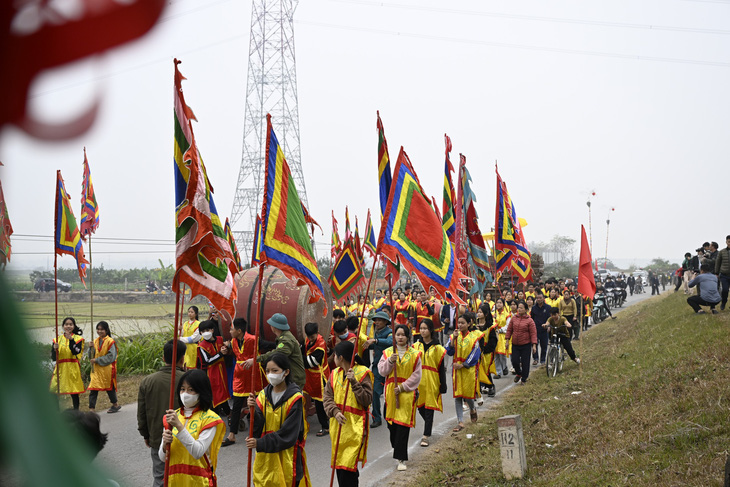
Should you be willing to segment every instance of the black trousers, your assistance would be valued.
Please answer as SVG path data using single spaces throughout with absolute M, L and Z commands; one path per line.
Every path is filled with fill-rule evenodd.
M 89 393 L 89 408 L 95 410 L 99 391 L 91 390 Z M 116 390 L 113 389 L 106 391 L 110 401 L 113 405 L 117 403 L 117 397 Z
M 80 395 L 78 394 L 70 394 L 72 401 L 72 405 L 74 410 L 79 410 L 80 406 Z
M 580 327 L 577 326 L 576 321 L 574 315 L 565 315 L 565 317 L 570 324 L 571 324 L 571 328 L 569 330 L 571 338 L 573 338 L 578 339 L 580 334 Z
M 357 487 L 359 484 L 359 471 L 350 471 L 342 469 L 336 469 L 337 480 L 339 486 L 348 487 Z
M 515 369 L 516 375 L 521 377 L 522 382 L 524 382 L 528 379 L 530 371 L 531 354 L 532 344 L 528 343 L 523 345 L 512 345 L 512 352 L 511 357 L 513 368 Z
M 537 336 L 539 351 L 538 353 L 537 349 L 533 356 L 533 360 L 539 360 L 541 364 L 546 362 L 546 355 L 549 338 L 547 332 L 543 333 L 538 332 Z
M 424 431 L 423 436 L 427 436 L 430 437 L 432 433 L 433 420 L 434 416 L 434 411 L 423 406 L 418 408 L 419 415 L 424 419 Z
M 390 433 L 390 443 L 394 450 L 393 453 L 393 459 L 399 460 L 408 461 L 408 445 L 410 430 L 411 428 L 394 423 L 389 423 L 388 426 Z
M 233 405 L 231 413 L 228 424 L 230 433 L 237 434 L 239 430 L 239 427 L 243 408 L 246 404 L 248 398 L 246 397 L 233 396 Z
M 576 355 L 571 342 L 570 338 L 564 335 L 558 335 L 561 343 L 563 347 L 566 351 L 571 359 L 574 360 L 576 359 Z
M 322 429 L 325 430 L 329 430 L 329 420 L 324 409 L 322 401 L 316 400 L 313 399 L 317 417 Z
M 693 295 L 687 298 L 688 304 L 692 307 L 695 312 L 701 311 L 701 306 L 709 306 L 711 310 L 714 310 L 716 305 L 719 304 L 718 302 L 710 303 L 704 300 L 698 295 Z
M 721 288 L 721 303 L 723 306 L 727 304 L 730 287 L 730 276 L 720 275 L 719 277 L 719 281 Z

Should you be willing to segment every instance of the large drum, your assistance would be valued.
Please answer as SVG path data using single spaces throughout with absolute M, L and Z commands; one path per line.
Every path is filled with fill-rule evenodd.
M 236 280 L 238 291 L 238 298 L 236 306 L 236 317 L 243 317 L 249 322 L 252 333 L 256 328 L 257 324 L 261 323 L 261 335 L 265 340 L 274 341 L 276 337 L 266 322 L 275 313 L 283 313 L 287 318 L 293 334 L 302 344 L 306 338 L 304 331 L 305 323 L 314 322 L 318 324 L 319 332 L 326 340 L 329 336 L 331 321 L 331 292 L 328 285 L 324 282 L 325 299 L 309 304 L 310 292 L 306 285 L 298 286 L 294 280 L 290 280 L 278 268 L 268 267 L 264 270 L 260 312 L 257 318 L 259 284 L 258 286 L 259 267 L 254 267 L 243 271 L 236 276 Z M 229 326 L 224 326 L 223 334 L 229 339 Z M 325 303 L 327 303 L 328 312 L 324 316 Z

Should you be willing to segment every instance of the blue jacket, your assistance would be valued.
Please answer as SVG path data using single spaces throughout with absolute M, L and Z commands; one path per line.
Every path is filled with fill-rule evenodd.
M 532 307 L 530 314 L 536 326 L 536 330 L 538 335 L 547 335 L 548 331 L 541 326 L 545 324 L 551 315 L 551 307 L 544 302 L 542 308 L 536 304 Z
M 388 326 L 387 326 L 380 330 L 375 330 L 374 336 L 375 342 L 368 348 L 373 350 L 374 354 L 373 360 L 372 369 L 376 375 L 379 375 L 377 366 L 384 350 L 393 346 L 392 329 Z

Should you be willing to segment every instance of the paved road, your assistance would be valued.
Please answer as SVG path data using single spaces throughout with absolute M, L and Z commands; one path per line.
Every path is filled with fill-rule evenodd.
M 133 487 L 145 487 L 151 484 L 150 476 L 151 464 L 149 453 L 136 429 L 136 405 L 125 405 L 120 412 L 113 415 L 102 414 L 102 430 L 109 433 L 109 442 L 97 460 L 109 469 L 109 475 L 124 486 Z M 389 443 L 388 430 L 385 425 L 372 430 L 368 454 L 369 461 L 361 473 L 361 486 L 377 486 L 388 475 L 394 472 L 395 462 L 392 458 L 392 450 Z M 239 434 L 239 443 L 221 450 L 217 472 L 220 487 L 240 487 L 245 482 L 247 453 Z M 316 487 L 329 485 L 331 444 L 329 437 L 317 437 L 313 433 L 308 438 L 306 449 L 312 484 Z M 444 395 L 444 413 L 435 415 L 431 449 L 440 438 L 449 433 L 456 421 L 454 405 L 450 391 Z M 416 427 L 411 433 L 409 455 L 414 456 L 428 450 L 419 446 L 423 423 L 418 416 Z M 487 408 L 514 385 L 511 377 L 496 380 L 497 398 L 486 399 L 480 410 Z M 624 307 L 613 311 L 615 315 L 631 305 L 652 297 L 647 293 L 630 297 Z M 319 427 L 316 417 L 309 417 L 311 432 L 318 431 Z M 452 361 L 448 358 L 449 369 Z

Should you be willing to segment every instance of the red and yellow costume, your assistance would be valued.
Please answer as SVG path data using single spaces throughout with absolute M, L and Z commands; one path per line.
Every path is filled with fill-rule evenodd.
M 334 417 L 330 419 L 330 435 L 332 439 L 339 438 L 339 446 L 337 450 L 337 457 L 335 458 L 335 447 L 332 448 L 331 457 L 331 465 L 338 469 L 357 471 L 357 463 L 360 462 L 363 467 L 367 461 L 367 453 L 369 433 L 369 405 L 363 408 L 358 402 L 344 371 L 338 367 L 331 373 L 330 382 L 334 395 L 334 402 L 347 420 L 342 427 L 342 433 L 339 434 L 340 425 Z M 354 365 L 352 369 L 354 374 L 355 380 L 361 383 L 368 377 L 373 381 L 373 373 L 369 368 L 359 365 Z M 347 394 L 347 402 L 344 401 Z
M 251 370 L 244 369 L 243 365 L 246 360 L 254 358 L 256 345 L 255 336 L 245 332 L 244 334 L 243 347 L 239 346 L 238 339 L 231 339 L 231 348 L 236 358 L 236 364 L 234 369 L 233 386 L 233 395 L 237 397 L 248 397 L 252 390 L 256 392 L 260 391 L 267 383 L 261 364 L 255 361 L 253 367 L 256 367 L 256 371 L 253 375 Z M 253 376 L 253 389 L 252 386 L 252 374 Z
M 498 341 L 495 353 L 502 355 L 511 355 L 511 338 L 508 344 L 505 339 L 506 335 L 503 333 L 498 333 Z M 494 323 L 497 324 L 497 328 L 502 328 L 506 326 L 507 320 L 511 315 L 511 312 L 507 308 L 503 308 L 502 311 L 495 310 L 493 317 Z
M 173 439 L 170 450 L 169 465 L 170 465 L 168 485 L 178 487 L 215 487 L 217 483 L 215 472 L 218 454 L 226 428 L 219 416 L 212 410 L 204 411 L 196 409 L 189 418 L 185 418 L 182 409 L 177 410 L 178 417 L 190 435 L 197 440 L 201 432 L 210 428 L 216 428 L 215 435 L 208 452 L 198 459 L 194 458 L 177 438 L 177 428 L 173 428 Z
M 411 304 L 408 299 L 400 300 L 401 299 L 394 301 L 395 321 L 396 324 L 400 324 L 407 325 Z
M 227 373 L 223 356 L 220 351 L 224 344 L 222 337 L 218 336 L 213 342 L 202 339 L 199 343 L 199 348 L 205 351 L 210 358 L 219 354 L 219 358 L 212 364 L 205 364 L 201 357 L 199 357 L 199 368 L 206 370 L 208 376 L 210 380 L 213 394 L 213 406 L 215 407 L 227 401 L 230 397 L 228 389 Z
M 413 344 L 414 349 L 421 353 L 422 367 L 421 381 L 419 381 L 417 407 L 422 407 L 433 410 L 443 412 L 442 398 L 440 391 L 441 386 L 440 381 L 439 370 L 446 355 L 446 351 L 444 347 L 440 345 L 433 345 L 429 347 L 428 351 L 424 351 L 424 344 L 419 341 Z
M 474 399 L 479 395 L 478 366 L 466 367 L 452 370 L 453 392 L 454 398 L 459 398 Z M 479 347 L 479 340 L 483 336 L 483 332 L 475 330 L 464 335 L 458 331 L 453 334 L 451 339 L 451 343 L 454 348 L 454 355 L 453 364 L 466 362 L 475 347 Z
M 305 353 L 308 356 L 320 349 L 323 353 L 323 359 L 319 366 L 305 369 L 306 381 L 304 391 L 314 400 L 322 401 L 324 386 L 328 377 L 330 372 L 327 360 L 327 348 L 324 339 L 321 335 L 317 335 L 317 339 L 312 343 L 308 337 L 305 341 Z
M 399 408 L 394 407 L 396 403 L 395 398 L 395 379 L 394 372 L 397 372 L 398 384 L 405 382 L 414 372 L 421 359 L 421 352 L 411 347 L 407 347 L 403 357 L 396 360 L 393 371 L 387 376 L 385 386 L 385 418 L 388 423 L 393 423 L 412 428 L 415 426 L 415 417 L 417 406 L 416 395 L 416 391 L 405 392 L 399 393 Z M 396 352 L 392 346 L 383 352 L 386 360 Z
M 50 389 L 51 393 L 70 394 L 81 394 L 85 391 L 79 363 L 82 353 L 72 355 L 69 344 L 69 340 L 64 335 L 60 335 L 53 343 L 58 343 L 58 347 L 56 359 L 56 363 L 51 380 Z M 80 335 L 72 335 L 71 340 L 77 343 L 85 341 Z M 57 379 L 60 375 L 60 389 L 57 385 Z
M 186 368 L 191 369 L 196 367 L 197 363 L 197 355 L 198 343 L 187 343 L 184 364 Z M 191 336 L 198 330 L 200 323 L 199 319 L 191 322 L 188 320 L 183 324 L 182 337 L 186 338 Z
M 92 366 L 91 378 L 88 390 L 104 391 L 117 390 L 117 377 L 116 360 L 109 365 L 101 366 L 95 363 Z M 98 358 L 108 354 L 112 346 L 116 343 L 111 337 L 107 336 L 103 338 L 97 337 L 94 341 L 94 347 L 95 353 L 94 358 Z

